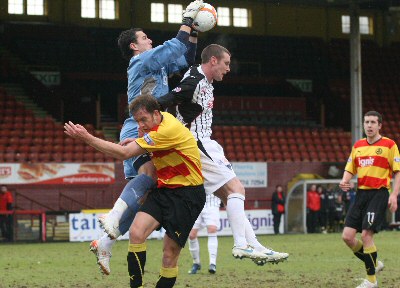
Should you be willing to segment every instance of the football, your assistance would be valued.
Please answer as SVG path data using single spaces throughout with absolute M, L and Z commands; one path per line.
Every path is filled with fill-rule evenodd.
M 211 5 L 207 3 L 205 3 L 205 5 L 198 13 L 194 20 L 193 24 L 193 28 L 198 31 L 201 32 L 205 32 L 210 30 L 216 25 L 217 21 L 217 13 L 215 8 Z

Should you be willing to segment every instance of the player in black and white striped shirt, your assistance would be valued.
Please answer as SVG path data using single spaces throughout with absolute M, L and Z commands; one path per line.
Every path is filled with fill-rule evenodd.
M 208 241 L 209 263 L 209 267 L 208 271 L 212 274 L 216 274 L 216 260 L 217 256 L 218 244 L 217 232 L 220 227 L 220 214 L 219 210 L 221 201 L 218 197 L 216 197 L 212 194 L 208 194 L 206 197 L 206 202 L 203 209 L 197 219 L 189 235 L 189 248 L 191 255 L 193 259 L 193 264 L 191 268 L 188 273 L 191 274 L 195 274 L 201 269 L 200 256 L 200 251 L 199 242 L 197 236 L 198 231 L 204 228 L 207 228 Z
M 211 139 L 212 111 L 214 99 L 212 81 L 222 81 L 223 77 L 230 71 L 230 52 L 225 48 L 216 44 L 210 44 L 201 53 L 202 65 L 191 67 L 185 74 L 181 82 L 173 91 L 157 99 L 161 106 L 167 108 L 175 107 L 172 112 L 175 112 L 177 118 L 189 128 L 198 141 L 198 145 L 201 152 L 202 172 L 205 180 L 204 184 L 207 194 L 213 193 L 224 202 L 234 238 L 233 256 L 237 258 L 251 258 L 256 264 L 263 264 L 267 262 L 279 262 L 287 259 L 290 254 L 277 252 L 265 247 L 257 241 L 254 231 L 244 212 L 245 189 L 237 177 L 225 155 L 222 147 L 215 141 Z

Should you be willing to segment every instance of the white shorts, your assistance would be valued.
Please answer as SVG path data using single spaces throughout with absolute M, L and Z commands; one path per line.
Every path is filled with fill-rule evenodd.
M 217 142 L 208 138 L 204 138 L 199 140 L 200 158 L 202 166 L 202 172 L 204 179 L 204 185 L 206 194 L 210 194 L 215 192 L 225 184 L 232 179 L 237 176 L 233 170 L 232 166 L 229 162 L 225 157 L 223 149 Z
M 192 229 L 195 229 L 200 230 L 208 226 L 216 226 L 218 230 L 220 227 L 220 216 L 219 207 L 204 207 L 202 211 L 195 222 Z

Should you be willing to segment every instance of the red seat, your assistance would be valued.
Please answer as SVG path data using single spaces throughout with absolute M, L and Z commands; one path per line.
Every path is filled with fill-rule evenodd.
M 6 152 L 4 155 L 4 161 L 7 163 L 12 163 L 16 162 L 15 159 L 15 153 L 13 152 Z
M 43 153 L 39 153 L 38 157 L 40 162 L 45 162 L 43 163 L 50 162 L 51 162 L 52 159 L 51 154 L 50 152 L 41 152 Z

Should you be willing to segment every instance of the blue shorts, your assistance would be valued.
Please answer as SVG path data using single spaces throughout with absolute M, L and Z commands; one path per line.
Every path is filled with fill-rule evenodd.
M 128 179 L 132 178 L 138 175 L 137 168 L 141 166 L 140 165 L 151 159 L 147 156 L 139 155 L 141 156 L 136 156 L 123 161 L 124 170 L 125 178 Z M 120 133 L 120 141 L 121 141 L 128 138 L 138 138 L 138 125 L 136 121 L 131 117 L 126 119 Z M 136 168 L 135 167 L 135 161 L 139 162 L 143 162 L 141 164 L 137 163 Z M 141 159 L 138 161 L 136 160 Z

